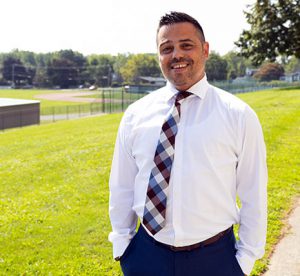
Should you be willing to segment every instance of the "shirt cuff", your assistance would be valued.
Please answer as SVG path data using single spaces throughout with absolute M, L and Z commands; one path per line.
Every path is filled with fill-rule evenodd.
M 118 239 L 113 241 L 113 258 L 121 257 L 125 251 L 130 242 L 130 240 L 126 239 Z
M 238 251 L 236 257 L 239 264 L 242 270 L 246 275 L 250 275 L 251 272 L 253 268 L 255 261 L 255 259 L 245 254 L 243 254 Z

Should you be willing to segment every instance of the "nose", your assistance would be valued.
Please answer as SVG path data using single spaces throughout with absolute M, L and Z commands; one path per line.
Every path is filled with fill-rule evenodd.
M 184 54 L 181 48 L 179 47 L 175 47 L 173 51 L 173 57 L 171 58 L 176 59 L 178 60 L 184 56 Z

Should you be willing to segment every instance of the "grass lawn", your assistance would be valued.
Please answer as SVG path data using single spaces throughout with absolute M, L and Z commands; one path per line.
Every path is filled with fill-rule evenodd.
M 111 244 L 106 240 L 110 229 L 108 214 L 108 181 L 114 142 L 121 114 L 110 115 L 56 123 L 10 130 L 0 133 L 0 275 L 121 275 L 118 264 L 111 259 Z M 254 108 L 259 116 L 263 126 L 268 153 L 269 181 L 268 187 L 269 195 L 269 221 L 266 257 L 257 263 L 252 275 L 259 275 L 266 267 L 268 257 L 281 234 L 282 222 L 292 206 L 293 198 L 300 195 L 299 157 L 300 153 L 300 90 L 272 90 L 238 95 Z

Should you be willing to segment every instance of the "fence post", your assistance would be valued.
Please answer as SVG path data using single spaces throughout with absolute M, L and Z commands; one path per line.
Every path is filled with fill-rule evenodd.
M 124 93 L 125 89 L 122 85 L 121 96 L 122 94 L 122 103 L 121 104 L 122 108 L 122 112 L 124 112 Z
M 102 88 L 102 112 L 105 113 L 105 98 L 104 91 Z
M 110 97 L 109 102 L 109 108 L 110 106 L 109 111 L 111 112 L 109 112 L 111 115 L 112 111 L 112 103 L 111 105 L 112 101 L 112 97 L 111 88 L 109 91 L 109 97 L 110 95 L 109 99 Z

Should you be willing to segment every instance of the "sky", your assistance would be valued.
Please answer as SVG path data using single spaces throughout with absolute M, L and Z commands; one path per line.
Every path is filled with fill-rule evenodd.
M 234 43 L 238 38 L 243 29 L 249 29 L 243 10 L 247 10 L 247 5 L 253 4 L 256 0 L 146 0 L 33 0 L 1 0 L 0 5 L 1 12 L 0 21 L 1 31 L 0 52 L 9 52 L 14 49 L 32 51 L 38 53 L 54 52 L 63 49 L 71 49 L 86 55 L 95 54 L 142 53 L 156 53 L 156 30 L 160 17 L 170 11 L 178 11 L 185 12 L 197 19 L 202 26 L 207 40 L 210 44 L 210 49 L 222 55 L 235 48 Z

